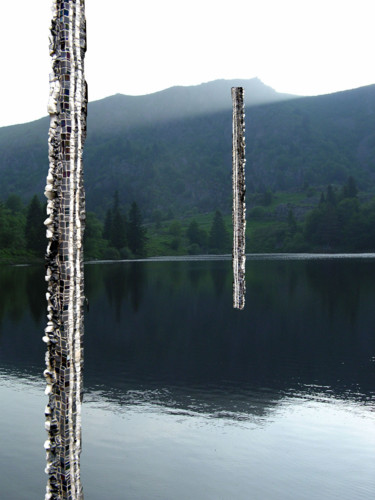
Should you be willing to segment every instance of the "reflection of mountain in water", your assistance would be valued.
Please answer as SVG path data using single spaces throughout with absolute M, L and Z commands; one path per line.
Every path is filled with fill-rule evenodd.
M 135 406 L 144 407 L 157 407 L 164 412 L 189 416 L 202 415 L 208 418 L 220 418 L 234 420 L 251 420 L 255 417 L 260 418 L 267 416 L 283 398 L 283 394 L 264 390 L 252 391 L 247 391 L 243 388 L 235 388 L 228 385 L 200 387 L 190 386 L 178 386 L 158 387 L 158 383 L 145 385 L 130 381 L 127 385 L 120 388 L 104 387 L 98 390 L 88 390 L 85 394 L 84 403 L 105 401 L 119 407 Z
M 117 404 L 158 404 L 172 411 L 200 412 L 210 416 L 262 416 L 287 396 L 314 397 L 318 392 L 330 397 L 350 398 L 359 402 L 373 397 L 375 342 L 373 333 L 375 284 L 373 277 L 375 262 L 368 260 L 315 261 L 249 260 L 247 264 L 247 306 L 242 312 L 232 310 L 232 278 L 230 261 L 199 262 L 142 262 L 86 266 L 86 294 L 90 300 L 90 310 L 86 318 L 84 383 L 88 400 L 99 397 Z M 0 364 L 4 376 L 31 376 L 40 380 L 44 367 L 43 322 L 38 318 L 45 305 L 44 291 L 37 288 L 30 303 L 30 279 L 34 284 L 34 291 L 43 274 L 43 269 L 35 268 L 6 269 L 7 294 L 1 297 Z

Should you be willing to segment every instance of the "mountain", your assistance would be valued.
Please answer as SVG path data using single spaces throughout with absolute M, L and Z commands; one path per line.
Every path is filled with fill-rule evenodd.
M 85 148 L 85 168 L 87 203 L 88 209 L 99 208 L 100 213 L 110 201 L 115 189 L 119 189 L 120 197 L 125 204 L 137 199 L 148 210 L 150 203 L 150 182 L 154 177 L 154 170 L 161 170 L 159 181 L 161 185 L 156 196 L 152 194 L 153 203 L 159 204 L 155 197 L 162 191 L 167 190 L 170 183 L 180 186 L 184 181 L 184 174 L 177 172 L 176 180 L 169 179 L 169 170 L 173 171 L 179 161 L 168 140 L 175 138 L 175 125 L 179 124 L 185 129 L 184 123 L 187 119 L 192 126 L 194 119 L 206 123 L 209 115 L 231 109 L 230 87 L 244 86 L 247 106 L 284 100 L 293 97 L 286 94 L 280 94 L 256 79 L 246 80 L 220 80 L 190 87 L 174 87 L 152 94 L 141 96 L 128 96 L 119 94 L 88 104 L 88 136 Z M 47 145 L 49 116 L 30 123 L 0 128 L 0 200 L 16 192 L 28 201 L 35 192 L 42 196 L 48 167 Z M 189 140 L 194 143 L 198 135 L 191 130 Z M 185 164 L 190 162 L 190 154 L 181 161 Z M 194 161 L 201 165 L 202 161 L 194 157 Z M 165 209 L 166 203 L 161 200 L 161 207 Z M 231 126 L 229 121 L 229 140 Z M 206 149 L 212 147 L 208 143 Z
M 170 210 L 176 215 L 184 213 L 188 210 L 209 211 L 219 208 L 224 212 L 231 211 L 231 143 L 232 123 L 230 87 L 242 85 L 245 89 L 247 162 L 246 169 L 248 191 L 269 189 L 296 190 L 307 184 L 320 186 L 329 183 L 342 183 L 349 175 L 353 175 L 362 189 L 374 184 L 375 174 L 375 85 L 323 96 L 299 98 L 284 94 L 279 94 L 256 79 L 248 80 L 219 80 L 191 87 L 175 87 L 145 96 L 125 96 L 119 94 L 88 104 L 88 135 L 84 153 L 84 159 L 87 207 L 102 216 L 110 204 L 116 188 L 125 209 L 135 199 L 147 216 L 157 209 L 164 212 Z M 12 193 L 20 194 L 27 202 L 35 192 L 42 194 L 48 168 L 47 143 L 49 119 L 46 117 L 31 123 L 0 128 L 0 200 Z
M 177 86 L 158 92 L 142 96 L 129 96 L 118 94 L 89 104 L 89 120 L 88 124 L 92 132 L 111 131 L 118 126 L 129 129 L 135 126 L 142 126 L 156 124 L 161 124 L 176 120 L 195 117 L 231 109 L 231 87 L 242 86 L 245 90 L 245 106 L 251 106 L 280 101 L 296 97 L 291 95 L 278 93 L 264 84 L 259 79 L 255 78 L 250 80 L 218 80 L 190 87 Z
M 342 184 L 350 175 L 354 177 L 362 190 L 373 190 L 375 179 L 375 84 L 356 89 L 314 97 L 307 97 L 282 103 L 254 108 L 247 120 L 247 156 L 254 186 L 262 185 L 280 190 L 288 190 L 297 188 L 307 184 L 313 185 Z

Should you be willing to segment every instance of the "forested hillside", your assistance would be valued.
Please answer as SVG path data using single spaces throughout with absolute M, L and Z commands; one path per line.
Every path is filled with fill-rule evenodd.
M 172 211 L 177 215 L 195 207 L 199 212 L 220 209 L 224 212 L 230 211 L 231 183 L 231 112 L 230 87 L 234 82 L 219 81 L 193 87 L 177 87 L 146 96 L 134 97 L 118 95 L 89 104 L 88 135 L 85 151 L 85 172 L 88 210 L 92 209 L 102 216 L 110 205 L 114 190 L 118 189 L 121 198 L 129 208 L 132 200 L 136 199 L 147 218 L 153 210 Z M 246 115 L 247 164 L 246 168 L 248 192 L 270 190 L 297 190 L 305 185 L 324 186 L 330 183 L 342 184 L 349 175 L 353 175 L 362 190 L 372 189 L 375 165 L 375 85 L 324 96 L 294 99 L 289 96 L 280 96 L 257 80 L 244 83 L 247 98 Z M 0 167 L 1 179 L 0 196 L 3 200 L 10 194 L 18 194 L 27 201 L 36 193 L 42 193 L 47 169 L 47 143 L 48 118 L 34 122 L 0 129 Z M 267 104 L 258 104 L 267 101 L 274 101 Z
M 206 212 L 218 209 L 229 214 L 231 207 L 231 110 L 230 87 L 234 82 L 219 81 L 194 87 L 179 87 L 146 96 L 134 97 L 118 95 L 89 104 L 88 136 L 85 148 L 85 174 L 88 209 L 94 211 L 103 219 L 116 189 L 127 211 L 133 199 L 137 201 L 146 219 L 150 218 L 155 210 L 178 215 L 191 211 Z M 324 188 L 330 183 L 340 185 L 352 174 L 362 191 L 372 191 L 375 169 L 375 85 L 324 96 L 293 99 L 288 96 L 280 96 L 257 80 L 244 83 L 247 98 L 246 113 L 247 162 L 246 169 L 248 192 L 281 191 L 297 191 L 308 185 Z M 0 198 L 5 199 L 10 194 L 19 194 L 27 203 L 35 193 L 42 194 L 47 170 L 47 142 L 48 118 L 34 122 L 0 129 Z
M 174 87 L 151 95 L 133 97 L 120 94 L 88 104 L 88 136 L 84 151 L 87 206 L 103 216 L 110 205 L 114 190 L 118 190 L 128 209 L 132 200 L 137 199 L 146 216 L 156 209 L 181 211 L 195 206 L 202 210 L 212 207 L 210 200 L 214 193 L 219 194 L 219 203 L 223 209 L 228 198 L 226 190 L 230 184 L 231 158 L 231 105 L 230 88 L 234 85 L 243 85 L 246 90 L 246 105 L 249 106 L 289 99 L 293 96 L 279 94 L 256 79 L 248 80 L 217 81 L 191 87 Z M 27 203 L 36 192 L 42 195 L 48 168 L 47 141 L 49 121 L 48 117 L 30 123 L 0 128 L 0 199 L 5 199 L 10 194 L 19 194 Z M 217 179 L 209 178 L 217 169 Z
M 88 133 L 84 156 L 87 205 L 86 258 L 113 258 L 150 255 L 219 252 L 230 252 L 229 244 L 217 245 L 210 236 L 215 215 L 219 211 L 229 232 L 232 200 L 231 179 L 231 109 L 230 86 L 244 85 L 246 98 L 246 166 L 248 238 L 247 251 L 375 251 L 375 239 L 373 233 L 375 178 L 375 85 L 329 95 L 304 98 L 278 94 L 257 79 L 246 81 L 218 81 L 193 87 L 177 87 L 146 96 L 136 97 L 117 95 L 89 104 Z M 0 247 L 12 255 L 24 252 L 26 256 L 40 251 L 32 245 L 40 238 L 27 235 L 27 218 L 35 195 L 32 222 L 45 216 L 41 206 L 47 170 L 47 149 L 48 117 L 28 124 L 0 128 Z M 130 221 L 132 217 L 141 228 L 135 244 Z

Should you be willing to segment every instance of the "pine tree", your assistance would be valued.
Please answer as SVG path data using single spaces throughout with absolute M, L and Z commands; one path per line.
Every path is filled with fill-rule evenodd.
M 134 201 L 131 206 L 128 217 L 129 218 L 127 235 L 128 237 L 128 244 L 131 251 L 136 255 L 140 256 L 144 254 L 144 247 L 146 239 L 145 235 L 145 231 L 142 225 L 142 217 L 138 206 L 136 202 Z
M 111 239 L 112 229 L 112 221 L 113 223 L 112 216 L 112 210 L 113 209 L 109 208 L 106 213 L 106 214 L 103 231 L 103 238 L 107 240 L 109 240 Z
M 10 210 L 12 214 L 18 213 L 22 211 L 24 207 L 22 200 L 20 196 L 15 194 L 12 194 L 8 196 L 8 197 L 5 204 L 5 207 Z
M 113 212 L 113 217 L 111 231 L 111 236 L 110 241 L 111 245 L 119 250 L 125 247 L 127 242 L 126 239 L 126 217 L 121 213 L 119 209 Z
M 200 229 L 198 224 L 194 218 L 190 223 L 186 231 L 186 235 L 188 238 L 191 244 L 195 244 L 200 246 L 201 248 L 205 248 L 207 245 L 207 234 L 204 230 Z
M 128 241 L 128 245 L 133 254 L 137 256 L 144 256 L 145 252 L 145 247 L 146 239 L 145 230 L 142 226 L 142 218 L 141 213 L 138 206 L 136 202 L 134 201 L 131 206 L 128 217 L 127 234 Z
M 45 227 L 43 223 L 45 216 L 41 203 L 37 195 L 34 196 L 28 206 L 27 211 L 25 231 L 26 247 L 27 249 L 32 250 L 36 252 L 41 253 L 45 251 L 47 244 L 45 233 Z
M 291 208 L 290 210 L 289 208 L 287 222 L 289 231 L 291 235 L 294 235 L 296 233 L 297 229 L 297 222 L 293 212 Z
M 214 217 L 210 231 L 209 238 L 209 245 L 210 251 L 219 252 L 228 251 L 229 243 L 229 235 L 225 226 L 221 213 L 218 209 L 215 213 Z
M 194 218 L 190 223 L 186 231 L 186 235 L 189 239 L 191 244 L 195 243 L 200 245 L 200 232 L 198 224 Z
M 357 197 L 358 189 L 355 180 L 352 176 L 350 176 L 347 181 L 344 185 L 342 189 L 342 198 L 355 198 Z
M 103 237 L 109 241 L 111 246 L 119 250 L 125 247 L 127 242 L 126 237 L 126 219 L 125 215 L 121 212 L 119 202 L 119 197 L 117 189 L 114 194 L 113 207 L 107 210 L 106 217 L 104 225 L 103 233 Z
M 336 200 L 336 196 L 334 191 L 331 185 L 330 184 L 327 188 L 326 198 L 326 202 L 327 204 L 332 206 L 336 206 L 337 201 Z

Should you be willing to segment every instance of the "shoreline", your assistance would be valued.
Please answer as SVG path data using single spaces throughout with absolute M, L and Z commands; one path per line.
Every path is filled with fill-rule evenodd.
M 250 253 L 246 254 L 246 259 L 250 261 L 261 260 L 315 260 L 348 259 L 375 259 L 375 252 L 346 253 L 342 252 L 338 253 L 317 253 Z M 201 255 L 163 256 L 157 256 L 135 259 L 101 260 L 90 260 L 84 261 L 84 265 L 105 264 L 134 263 L 137 262 L 173 262 L 216 261 L 232 261 L 232 254 L 203 254 Z M 44 259 L 39 259 L 35 257 L 31 259 L 23 258 L 19 259 L 12 257 L 5 259 L 0 258 L 0 265 L 8 265 L 16 267 L 24 267 L 34 265 L 44 265 Z

